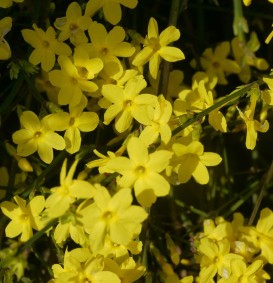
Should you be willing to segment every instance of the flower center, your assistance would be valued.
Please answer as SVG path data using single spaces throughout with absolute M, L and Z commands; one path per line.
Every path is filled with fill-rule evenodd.
M 69 125 L 72 126 L 73 126 L 75 122 L 75 118 L 73 117 L 72 117 L 69 122 Z
M 24 213 L 20 215 L 20 219 L 23 223 L 24 222 L 28 221 L 29 218 L 27 214 Z
M 215 69 L 216 67 L 216 69 L 220 67 L 220 63 L 218 62 L 213 62 L 212 64 Z
M 46 48 L 50 46 L 48 45 L 50 45 L 48 41 L 44 40 L 42 43 L 42 45 Z
M 42 133 L 39 131 L 37 132 L 35 132 L 34 137 L 34 138 L 38 138 L 41 137 Z
M 138 175 L 142 175 L 146 172 L 146 168 L 144 166 L 140 165 L 141 166 L 138 166 L 135 170 Z
M 161 47 L 158 39 L 153 37 L 154 38 L 147 38 L 146 40 L 146 44 L 144 45 L 149 46 L 154 50 L 154 52 L 158 51 Z
M 104 55 L 108 55 L 106 54 L 110 51 L 109 50 L 107 47 L 103 47 L 101 50 L 101 54 Z
M 113 215 L 111 211 L 107 211 L 105 212 L 104 213 L 102 217 L 103 219 L 104 220 L 108 222 L 113 218 Z
M 78 27 L 76 24 L 72 23 L 73 24 L 70 24 L 69 28 L 71 32 L 75 31 Z
M 127 100 L 125 101 L 124 102 L 124 107 L 126 108 L 127 107 L 131 107 L 133 103 L 132 104 L 132 100 Z
M 87 69 L 84 67 L 77 67 L 78 72 L 79 74 L 82 78 L 86 78 L 88 73 Z

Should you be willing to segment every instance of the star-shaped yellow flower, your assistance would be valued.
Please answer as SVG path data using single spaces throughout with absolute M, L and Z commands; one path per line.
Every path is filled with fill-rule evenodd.
M 82 15 L 82 10 L 80 5 L 76 2 L 72 2 L 68 7 L 66 12 L 66 16 L 61 18 L 57 18 L 55 22 L 54 21 L 54 26 L 59 30 L 61 31 L 58 37 L 59 41 L 64 41 L 68 39 L 69 38 L 71 43 L 75 45 L 76 46 L 88 42 L 88 39 L 84 31 L 87 30 L 92 21 L 89 16 L 85 15 Z
M 237 109 L 239 112 L 240 117 L 244 120 L 246 127 L 246 132 L 247 130 L 246 136 L 246 140 L 245 144 L 247 149 L 253 150 L 255 148 L 257 140 L 258 135 L 257 132 L 261 132 L 263 133 L 267 132 L 269 128 L 269 124 L 267 120 L 266 120 L 262 123 L 254 119 L 256 104 L 258 98 L 255 94 L 250 96 L 250 105 L 248 109 L 243 112 L 237 107 Z
M 132 205 L 133 197 L 130 189 L 121 189 L 111 197 L 107 189 L 99 185 L 95 185 L 97 190 L 94 197 L 94 202 L 86 201 L 82 204 L 78 212 L 80 216 L 86 232 L 90 234 L 90 240 L 92 243 L 92 247 L 95 252 L 103 248 L 107 234 L 114 243 L 126 245 L 130 243 L 133 239 L 141 230 L 141 223 L 146 219 L 148 215 L 142 207 L 136 205 Z
M 55 63 L 56 55 L 64 55 L 69 56 L 72 52 L 69 46 L 62 42 L 56 39 L 56 34 L 55 30 L 51 26 L 45 31 L 39 28 L 34 23 L 33 28 L 35 30 L 25 29 L 22 30 L 22 34 L 25 41 L 31 45 L 34 49 L 30 55 L 29 62 L 34 65 L 38 65 L 40 63 L 43 70 L 47 72 L 53 68 Z
M 14 196 L 15 203 L 9 201 L 5 201 L 1 203 L 1 209 L 4 214 L 11 219 L 5 230 L 7 238 L 13 238 L 21 234 L 20 240 L 24 242 L 28 240 L 28 239 L 32 237 L 33 233 L 32 229 L 38 230 L 43 227 L 43 223 L 41 220 L 40 214 L 44 208 L 45 200 L 43 196 L 35 196 L 27 205 L 26 200 L 18 196 Z
M 142 76 L 136 76 L 128 81 L 124 87 L 124 88 L 111 84 L 107 84 L 103 85 L 102 90 L 102 94 L 106 99 L 112 103 L 106 111 L 104 115 L 104 122 L 107 126 L 115 117 L 115 126 L 116 130 L 120 133 L 126 131 L 130 126 L 134 118 L 136 120 L 140 123 L 145 125 L 150 124 L 150 116 L 152 112 L 157 99 L 156 95 L 146 94 L 140 94 L 141 91 L 146 87 L 147 83 Z
M 241 70 L 239 66 L 236 62 L 232 60 L 227 58 L 230 52 L 230 43 L 226 41 L 225 41 L 216 46 L 215 51 L 211 48 L 207 48 L 203 53 L 200 59 L 200 62 L 202 67 L 207 73 L 211 73 L 217 76 L 218 78 L 218 83 L 224 85 L 225 85 L 229 82 L 226 80 L 226 76 L 233 73 L 239 73 Z M 191 63 L 192 67 L 196 67 L 196 62 L 194 59 Z
M 88 32 L 91 42 L 91 43 L 82 44 L 75 49 L 78 50 L 84 50 L 88 52 L 90 58 L 100 57 L 103 62 L 104 66 L 104 71 L 110 76 L 114 76 L 118 74 L 124 72 L 120 61 L 117 57 L 128 57 L 132 56 L 136 49 L 129 43 L 124 41 L 126 34 L 124 29 L 120 26 L 115 26 L 108 33 L 104 25 L 97 22 L 93 22 L 89 27 Z
M 49 74 L 49 79 L 52 85 L 56 86 L 60 88 L 58 95 L 58 103 L 61 105 L 68 105 L 75 106 L 80 103 L 84 94 L 83 92 L 93 92 L 97 90 L 98 86 L 93 82 L 87 79 L 87 77 L 83 76 L 83 69 L 76 66 L 71 60 L 68 56 L 61 55 L 58 59 L 58 62 L 62 70 L 52 70 Z M 87 68 L 84 72 L 88 72 Z M 97 70 L 96 66 L 93 67 Z
M 62 265 L 56 264 L 53 265 L 52 268 L 54 276 L 53 282 L 57 283 L 74 282 L 78 282 L 107 283 L 121 283 L 121 281 L 117 275 L 113 272 L 104 270 L 104 260 L 103 256 L 99 255 L 95 256 L 90 253 L 88 249 L 78 248 L 71 251 L 70 252 L 66 251 L 64 255 L 64 262 Z
M 223 160 L 218 154 L 211 152 L 204 152 L 204 146 L 198 141 L 193 141 L 188 144 L 176 143 L 173 144 L 172 148 L 174 152 L 174 157 L 172 161 L 175 167 L 175 171 L 178 175 L 178 179 L 181 183 L 185 183 L 189 181 L 192 176 L 198 184 L 207 184 L 209 180 L 209 174 L 206 166 L 214 166 L 219 164 Z
M 47 218 L 56 218 L 64 215 L 69 208 L 71 204 L 75 202 L 78 199 L 85 199 L 92 198 L 95 192 L 95 188 L 88 182 L 84 180 L 78 180 L 73 178 L 73 176 L 77 167 L 78 161 L 79 160 L 75 160 L 67 173 L 67 158 L 63 163 L 62 168 L 60 174 L 60 185 L 55 187 L 51 189 L 51 193 L 46 200 L 45 207 L 47 208 L 46 212 Z
M 63 150 L 65 147 L 65 142 L 63 138 L 58 134 L 51 130 L 47 124 L 45 117 L 40 121 L 36 114 L 31 111 L 25 111 L 20 117 L 20 122 L 23 128 L 13 133 L 12 138 L 14 143 L 18 145 L 17 148 L 17 154 L 24 157 L 28 156 L 32 154 L 37 151 L 42 161 L 46 163 L 51 163 L 53 159 L 53 148 L 59 150 Z
M 159 150 L 149 154 L 148 149 L 144 142 L 140 139 L 136 137 L 131 137 L 127 145 L 127 150 L 129 158 L 123 156 L 111 159 L 107 162 L 107 167 L 112 170 L 121 174 L 122 175 L 117 181 L 119 186 L 126 188 L 127 187 L 133 188 L 137 199 L 143 206 L 151 206 L 155 201 L 157 197 L 165 196 L 169 193 L 170 185 L 164 177 L 160 173 L 164 171 L 168 165 L 173 152 L 165 150 Z
M 185 59 L 183 52 L 179 48 L 167 46 L 171 43 L 179 39 L 180 35 L 180 31 L 176 28 L 174 26 L 170 26 L 164 30 L 159 34 L 157 21 L 153 18 L 150 18 L 148 26 L 148 33 L 144 41 L 144 47 L 135 57 L 132 64 L 138 67 L 142 66 L 148 62 L 149 62 L 149 69 L 151 76 L 156 80 L 160 63 L 162 58 L 167 61 L 174 62 Z
M 66 142 L 66 151 L 72 154 L 78 152 L 80 148 L 81 144 L 81 132 L 90 132 L 94 130 L 97 126 L 99 122 L 99 116 L 94 112 L 83 111 L 87 104 L 87 99 L 84 97 L 78 105 L 74 106 L 69 106 L 69 112 L 60 112 L 52 114 L 48 116 L 47 121 L 48 125 L 54 130 L 59 131 L 65 131 L 64 138 Z

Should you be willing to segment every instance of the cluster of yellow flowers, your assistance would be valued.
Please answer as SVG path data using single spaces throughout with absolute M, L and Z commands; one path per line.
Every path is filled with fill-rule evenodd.
M 264 208 L 261 212 L 256 226 L 248 226 L 244 224 L 244 219 L 243 215 L 239 213 L 234 213 L 232 222 L 226 221 L 223 217 L 219 217 L 214 220 L 210 219 L 205 220 L 203 224 L 203 232 L 196 236 L 196 252 L 197 260 L 200 264 L 199 282 L 215 282 L 213 278 L 217 277 L 217 282 L 222 283 L 245 282 L 260 283 L 265 282 L 270 279 L 269 274 L 263 269 L 265 264 L 273 264 L 273 239 L 272 228 L 273 212 L 268 208 Z
M 34 229 L 51 236 L 58 249 L 65 248 L 63 257 L 53 266 L 51 283 L 81 282 L 104 283 L 134 282 L 145 275 L 146 267 L 139 259 L 142 252 L 143 228 L 149 219 L 149 210 L 159 197 L 168 196 L 172 186 L 187 183 L 192 178 L 199 184 L 204 185 L 210 182 L 210 173 L 207 167 L 220 165 L 222 158 L 218 153 L 207 151 L 202 141 L 202 127 L 206 125 L 219 132 L 246 130 L 246 147 L 252 151 L 256 145 L 258 132 L 268 132 L 267 113 L 273 104 L 273 79 L 269 76 L 262 79 L 266 88 L 262 90 L 256 82 L 247 86 L 247 103 L 222 110 L 233 94 L 224 98 L 217 94 L 216 85 L 228 85 L 228 76 L 234 74 L 244 83 L 250 83 L 253 68 L 263 71 L 270 67 L 264 59 L 254 56 L 260 45 L 256 33 L 251 34 L 248 42 L 244 42 L 238 37 L 220 43 L 214 48 L 206 48 L 199 61 L 191 60 L 191 67 L 200 69 L 193 74 L 191 87 L 183 83 L 183 71 L 175 70 L 170 71 L 166 94 L 160 91 L 160 80 L 163 62 L 177 62 L 185 59 L 184 53 L 177 47 L 171 45 L 180 39 L 180 31 L 172 25 L 160 32 L 155 18 L 150 18 L 145 38 L 118 25 L 122 17 L 122 6 L 133 9 L 137 6 L 138 0 L 89 0 L 83 7 L 75 1 L 67 7 L 66 14 L 44 30 L 35 24 L 31 28 L 22 30 L 22 37 L 32 48 L 28 61 L 35 66 L 40 66 L 41 71 L 35 79 L 37 92 L 48 94 L 44 108 L 39 114 L 23 107 L 18 110 L 21 129 L 14 132 L 11 138 L 17 149 L 6 142 L 7 151 L 17 160 L 20 169 L 24 172 L 19 178 L 17 191 L 7 197 L 0 205 L 3 214 L 10 219 L 4 230 L 7 238 L 19 237 L 21 242 L 31 241 Z M 264 208 L 256 227 L 245 226 L 243 216 L 235 213 L 232 223 L 220 218 L 204 221 L 204 232 L 196 236 L 196 260 L 200 265 L 200 274 L 196 278 L 200 283 L 207 282 L 231 283 L 240 282 L 262 283 L 271 278 L 263 269 L 266 263 L 273 264 L 272 230 L 273 212 Z M 50 166 L 54 161 L 54 150 L 64 152 L 59 185 L 38 189 L 45 182 L 39 176 L 45 166 Z M 151 244 L 150 249 L 163 271 L 162 282 L 174 283 L 178 282 L 191 283 L 194 279 L 192 275 L 178 276 L 156 248 Z M 7 17 L 0 20 L 0 60 L 8 60 L 11 56 L 10 47 L 4 37 L 11 28 L 13 19 Z M 117 135 L 108 141 L 109 147 L 114 144 L 114 152 L 98 144 L 91 149 L 90 141 L 95 139 L 96 132 L 108 131 Z M 21 185 L 34 170 L 41 184 L 35 183 L 26 196 Z M 170 236 L 166 236 L 173 263 L 178 264 L 180 260 Z M 0 174 L 1 187 L 8 187 L 8 173 L 5 167 L 1 167 Z M 92 157 L 81 172 L 79 164 L 87 153 Z M 0 0 L 0 8 L 6 8 L 12 6 L 12 1 Z M 19 280 L 24 272 L 19 268 L 14 268 Z M 235 122 L 236 126 L 229 129 L 229 122 Z M 1 190 L 0 195 L 3 200 L 6 192 Z M 256 105 L 260 114 L 257 119 Z M 194 118 L 188 126 L 183 125 Z M 39 158 L 32 157 L 37 152 Z M 97 17 L 98 13 L 104 17 Z

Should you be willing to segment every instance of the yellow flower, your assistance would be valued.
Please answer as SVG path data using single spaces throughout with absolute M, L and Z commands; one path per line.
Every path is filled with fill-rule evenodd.
M 206 94 L 206 89 L 204 89 L 204 80 L 202 84 L 201 82 L 194 81 L 191 89 L 185 89 L 181 91 L 178 95 L 179 96 L 174 102 L 174 113 L 176 116 L 180 116 L 185 114 L 198 113 L 205 109 L 204 94 L 203 96 L 204 91 Z
M 44 208 L 45 200 L 43 196 L 36 196 L 27 204 L 25 200 L 18 196 L 15 196 L 14 199 L 16 203 L 5 201 L 1 203 L 1 209 L 4 214 L 11 219 L 5 230 L 7 238 L 13 238 L 21 234 L 20 240 L 24 242 L 31 238 L 33 235 L 32 229 L 39 230 L 43 227 L 43 223 L 40 218 L 40 214 Z
M 226 276 L 226 274 L 230 269 L 230 264 L 232 260 L 243 260 L 242 256 L 230 253 L 230 242 L 226 239 L 219 241 L 215 242 L 210 239 L 204 238 L 200 240 L 200 244 L 197 248 L 197 250 L 200 254 L 201 258 L 200 266 L 201 266 L 199 277 L 200 282 L 214 282 L 211 281 L 216 274 L 218 274 L 221 276 Z
M 120 133 L 126 131 L 130 126 L 134 118 L 136 120 L 140 123 L 145 125 L 150 124 L 150 117 L 153 111 L 153 107 L 157 101 L 157 97 L 153 95 L 149 94 L 139 94 L 146 86 L 146 82 L 142 76 L 138 76 L 129 80 L 123 88 L 116 85 L 110 84 L 103 85 L 102 90 L 102 95 L 109 101 L 113 103 L 106 111 L 104 114 L 104 124 L 108 125 L 115 117 L 115 129 Z
M 92 248 L 95 252 L 98 250 L 103 248 L 107 234 L 114 243 L 126 245 L 129 244 L 141 229 L 141 223 L 147 218 L 147 214 L 143 208 L 136 205 L 132 205 L 133 198 L 130 189 L 121 189 L 111 197 L 107 189 L 97 184 L 96 187 L 97 190 L 94 197 L 94 202 L 86 201 L 81 204 L 81 208 L 79 210 L 79 215 L 81 215 L 81 220 L 84 226 L 85 231 L 90 235 L 90 240 L 92 243 Z
M 243 0 L 243 4 L 246 6 L 250 6 L 252 1 L 253 0 Z
M 225 118 L 223 114 L 217 109 L 212 111 L 211 111 L 208 116 L 208 121 L 209 123 L 216 131 L 227 132 L 227 123 Z M 204 109 L 208 108 L 214 105 L 214 101 L 213 94 L 211 90 L 206 91 L 208 90 L 205 87 L 205 81 L 203 80 L 202 79 L 199 83 L 200 87 L 199 89 L 201 92 L 202 98 L 204 101 Z
M 264 77 L 263 80 L 267 85 L 269 88 L 270 89 L 265 89 L 262 93 L 261 97 L 263 101 L 267 104 L 271 106 L 273 105 L 273 80 L 272 78 L 268 78 Z
M 73 57 L 73 62 L 77 69 L 80 76 L 85 79 L 90 80 L 94 78 L 103 68 L 103 63 L 101 59 L 99 58 L 92 58 L 90 59 L 87 51 L 85 50 L 81 50 L 77 49 L 79 50 L 75 50 Z
M 94 251 L 93 245 L 93 241 L 89 241 L 90 248 L 95 255 L 100 254 L 107 258 L 111 257 L 112 258 L 117 262 L 121 263 L 124 259 L 129 258 L 131 252 L 132 255 L 137 255 L 141 253 L 142 249 L 142 245 L 143 245 L 141 241 L 134 240 L 130 242 L 126 245 L 118 244 L 112 241 L 109 235 L 107 234 L 105 238 L 104 244 L 102 248 L 97 250 L 98 251 Z M 132 238 L 137 238 L 140 232 L 137 231 L 136 235 Z
M 96 159 L 91 161 L 86 164 L 87 167 L 91 169 L 92 168 L 98 167 L 98 170 L 100 174 L 107 173 L 114 173 L 114 171 L 109 169 L 107 166 L 108 161 L 115 158 L 116 157 L 122 155 L 123 151 L 124 153 L 125 148 L 123 145 L 120 149 L 115 152 L 107 151 L 107 156 L 102 154 L 95 149 L 93 152 L 99 159 Z
M 0 3 L 0 7 L 3 8 L 7 8 L 11 6 L 12 6 L 13 2 L 17 3 L 21 3 L 25 0 L 1 0 Z
M 126 35 L 124 30 L 121 26 L 116 26 L 108 33 L 104 25 L 93 21 L 88 30 L 88 33 L 92 43 L 83 44 L 75 48 L 78 50 L 86 50 L 88 53 L 90 58 L 98 57 L 102 59 L 104 66 L 104 70 L 110 77 L 118 74 L 123 72 L 123 69 L 118 57 L 128 57 L 132 56 L 135 51 L 135 47 L 132 47 L 130 43 L 124 41 Z
M 90 92 L 95 92 L 98 88 L 94 82 L 87 80 L 87 78 L 82 76 L 82 69 L 78 69 L 68 56 L 61 55 L 58 59 L 58 62 L 62 70 L 52 70 L 49 74 L 49 79 L 52 85 L 56 86 L 60 88 L 58 95 L 58 103 L 61 105 L 68 105 L 75 106 L 81 102 L 83 95 L 83 91 Z M 94 68 L 97 69 L 95 65 Z
M 64 137 L 66 144 L 66 151 L 72 154 L 79 151 L 81 144 L 81 132 L 89 132 L 93 131 L 97 127 L 99 122 L 99 118 L 97 114 L 93 112 L 82 112 L 87 105 L 87 99 L 84 97 L 78 105 L 74 106 L 69 106 L 69 113 L 65 112 L 60 112 L 52 114 L 47 116 L 47 122 L 50 128 L 56 131 L 65 131 Z
M 179 48 L 166 46 L 179 39 L 180 33 L 178 29 L 173 26 L 170 26 L 164 30 L 159 34 L 157 21 L 153 18 L 150 18 L 148 26 L 148 33 L 144 41 L 144 47 L 135 57 L 132 64 L 138 67 L 143 65 L 149 62 L 149 69 L 151 76 L 156 80 L 160 63 L 162 58 L 167 61 L 174 62 L 185 59 L 183 52 Z
M 192 277 L 194 276 L 187 276 L 183 277 L 180 281 L 180 283 L 193 283 L 194 278 Z
M 88 199 L 93 197 L 95 192 L 95 188 L 88 182 L 83 180 L 72 179 L 74 174 L 79 160 L 75 160 L 67 174 L 67 159 L 64 160 L 60 174 L 60 186 L 55 187 L 51 189 L 51 194 L 46 200 L 45 207 L 47 208 L 46 215 L 50 218 L 56 218 L 64 215 L 69 208 L 71 204 L 75 202 L 78 199 Z
M 54 232 L 53 236 L 57 244 L 58 244 L 62 245 L 64 241 L 66 241 L 69 236 L 70 236 L 73 241 L 78 244 L 82 246 L 85 246 L 88 242 L 88 237 L 84 230 L 83 226 L 81 223 L 81 218 L 76 209 L 76 212 L 70 210 L 68 213 L 61 218 L 59 222 L 54 231 Z
M 166 100 L 162 94 L 158 98 L 150 125 L 147 125 L 141 133 L 139 137 L 141 139 L 145 142 L 146 145 L 149 145 L 156 141 L 160 134 L 162 142 L 166 144 L 170 141 L 172 135 L 170 125 L 169 127 L 168 123 L 172 114 L 172 106 L 170 102 Z
M 140 263 L 136 263 L 132 257 L 128 257 L 123 261 L 119 264 L 115 261 L 113 259 L 107 258 L 105 260 L 105 270 L 108 270 L 113 272 L 118 275 L 121 280 L 121 282 L 131 283 L 136 281 L 143 276 L 146 270 L 145 266 L 141 265 Z
M 34 49 L 30 55 L 29 62 L 34 65 L 41 63 L 41 67 L 44 71 L 48 72 L 53 68 L 55 63 L 56 55 L 64 55 L 69 56 L 72 52 L 69 46 L 64 43 L 57 40 L 56 38 L 56 34 L 54 30 L 51 26 L 45 31 L 39 28 L 34 24 L 33 27 L 34 30 L 26 29 L 22 29 L 22 34 L 25 41 L 31 45 Z
M 80 282 L 105 283 L 119 283 L 121 282 L 117 275 L 113 272 L 104 270 L 104 260 L 103 256 L 99 255 L 95 257 L 86 249 L 82 248 L 78 248 L 73 250 L 69 252 L 66 250 L 64 257 L 64 261 L 63 265 L 55 264 L 52 267 L 53 272 L 54 276 L 54 283 Z
M 250 98 L 250 105 L 249 109 L 245 110 L 244 113 L 238 108 L 237 108 L 239 112 L 240 116 L 244 121 L 246 125 L 247 134 L 246 135 L 246 140 L 245 145 L 246 143 L 246 148 L 252 150 L 255 148 L 257 139 L 257 132 L 267 132 L 269 128 L 269 124 L 267 120 L 265 120 L 263 124 L 254 119 L 256 104 L 258 97 L 255 96 L 257 95 L 251 95 Z
M 251 70 L 250 66 L 253 66 L 260 70 L 264 70 L 268 69 L 269 66 L 265 59 L 261 58 L 257 58 L 254 53 L 259 49 L 260 45 L 260 43 L 257 36 L 255 32 L 251 32 L 250 39 L 246 44 L 241 41 L 238 37 L 236 37 L 231 41 L 231 45 L 234 57 L 241 69 L 240 73 L 238 74 L 239 78 L 243 83 L 247 83 L 250 81 L 251 77 Z
M 138 0 L 89 0 L 86 6 L 86 9 L 85 14 L 92 16 L 100 9 L 102 8 L 103 10 L 104 15 L 105 19 L 113 25 L 115 25 L 119 22 L 120 22 L 122 15 L 122 11 L 120 5 L 122 5 L 128 8 L 133 9 L 137 6 L 138 2 Z
M 235 259 L 231 260 L 230 265 L 231 275 L 230 275 L 228 269 L 225 276 L 218 281 L 220 283 L 231 283 L 235 282 L 242 283 L 254 283 L 263 282 L 258 273 L 262 270 L 263 266 L 263 261 L 261 260 L 256 260 L 252 262 L 252 263 L 248 265 L 244 260 L 240 259 Z
M 63 150 L 65 147 L 65 142 L 63 138 L 49 128 L 46 122 L 46 116 L 40 121 L 36 114 L 31 111 L 24 111 L 20 118 L 20 122 L 23 128 L 13 133 L 12 138 L 14 143 L 18 145 L 17 148 L 17 154 L 24 157 L 28 156 L 32 154 L 37 151 L 42 161 L 46 163 L 51 163 L 53 159 L 53 148 L 59 150 Z
M 178 180 L 182 183 L 188 182 L 192 175 L 193 179 L 194 178 L 197 183 L 202 184 L 207 184 L 209 180 L 209 174 L 206 166 L 213 166 L 217 165 L 221 162 L 222 158 L 218 154 L 211 152 L 204 152 L 204 146 L 198 141 L 193 141 L 186 145 L 181 143 L 174 143 L 172 147 L 175 155 L 174 156 L 173 163 L 175 167 L 175 171 L 178 175 Z
M 254 237 L 251 237 L 252 243 L 261 250 L 261 257 L 271 264 L 273 264 L 273 212 L 269 208 L 265 208 L 261 210 L 259 219 L 257 223 L 256 228 L 254 231 Z
M 11 56 L 11 52 L 10 47 L 8 43 L 4 38 L 5 35 L 11 30 L 12 24 L 12 18 L 10 17 L 6 17 L 0 20 L 0 60 L 6 60 L 10 58 Z M 0 6 L 1 8 L 1 3 Z
M 112 159 L 107 163 L 107 167 L 112 170 L 121 174 L 122 176 L 117 181 L 119 186 L 126 188 L 127 187 L 133 187 L 138 202 L 144 206 L 150 207 L 155 201 L 157 197 L 165 196 L 169 193 L 170 185 L 164 177 L 160 174 L 168 165 L 173 152 L 165 150 L 159 150 L 149 154 L 147 147 L 142 140 L 136 137 L 131 137 L 127 145 L 127 150 L 129 158 L 123 156 Z
M 240 72 L 240 68 L 238 64 L 234 61 L 230 59 L 226 59 L 229 54 L 230 50 L 230 43 L 226 41 L 221 43 L 216 47 L 214 52 L 212 48 L 207 48 L 203 53 L 200 59 L 201 66 L 207 71 L 205 72 L 211 73 L 219 78 L 218 79 L 218 83 L 224 85 L 225 85 L 229 82 L 226 79 L 226 75 L 234 73 L 238 73 Z M 196 61 L 192 61 L 191 64 L 194 68 L 196 65 Z
M 174 112 L 176 116 L 180 116 L 186 114 L 190 114 L 193 112 L 198 113 L 213 105 L 214 105 L 214 100 L 212 91 L 207 89 L 209 85 L 204 77 L 198 81 L 194 79 L 192 86 L 192 89 L 185 89 L 179 93 L 179 98 L 175 100 L 174 105 Z M 217 109 L 210 112 L 208 119 L 209 123 L 216 131 L 219 130 L 223 132 L 227 132 L 227 125 L 226 120 L 222 113 Z M 199 72 L 198 76 L 193 76 L 197 78 L 196 79 L 202 75 Z
M 122 67 L 122 72 L 117 73 L 117 74 L 110 77 L 109 76 L 105 71 L 100 72 L 100 77 L 96 82 L 100 86 L 100 90 L 95 94 L 96 96 L 89 94 L 94 97 L 101 97 L 98 102 L 98 104 L 101 108 L 106 109 L 111 105 L 111 102 L 106 99 L 106 98 L 102 96 L 101 91 L 102 86 L 105 84 L 114 84 L 122 88 L 123 88 L 126 83 L 131 79 L 139 75 L 138 71 L 133 69 L 129 69 L 125 70 Z
M 84 32 L 86 30 L 87 30 L 92 21 L 89 16 L 83 15 L 82 16 L 82 11 L 80 5 L 76 2 L 72 2 L 68 7 L 66 12 L 66 16 L 61 18 L 57 18 L 55 22 L 54 21 L 54 26 L 59 30 L 61 31 L 58 37 L 59 41 L 64 41 L 68 39 L 69 38 L 71 43 L 76 46 L 88 42 L 88 39 Z

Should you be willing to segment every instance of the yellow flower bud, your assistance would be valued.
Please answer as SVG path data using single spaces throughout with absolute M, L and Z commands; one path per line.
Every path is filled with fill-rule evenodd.
M 25 172 L 33 172 L 33 168 L 29 161 L 25 158 L 20 158 L 18 161 L 18 165 L 21 170 Z

